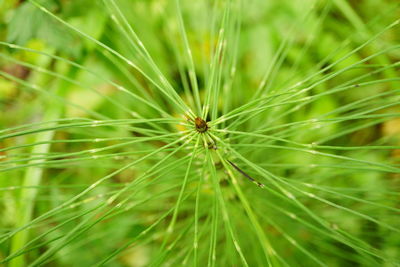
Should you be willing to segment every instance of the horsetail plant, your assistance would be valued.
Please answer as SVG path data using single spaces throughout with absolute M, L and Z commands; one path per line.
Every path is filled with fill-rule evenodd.
M 297 0 L 270 1 L 254 0 L 199 0 L 136 0 L 69 1 L 43 0 L 15 1 L 0 1 L 0 263 L 9 266 L 373 266 L 398 266 L 400 262 L 400 152 L 399 4 L 395 1 Z

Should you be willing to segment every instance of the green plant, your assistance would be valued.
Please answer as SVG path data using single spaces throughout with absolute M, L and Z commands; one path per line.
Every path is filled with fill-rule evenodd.
M 1 208 L 0 261 L 10 266 L 89 266 L 93 265 L 124 266 L 393 266 L 400 264 L 399 203 L 400 99 L 398 5 L 395 0 L 350 2 L 344 0 L 286 1 L 237 0 L 197 1 L 175 0 L 131 1 L 127 0 L 81 1 L 48 1 L 32 0 L 22 3 L 17 1 L 1 2 L 1 52 L 0 182 Z

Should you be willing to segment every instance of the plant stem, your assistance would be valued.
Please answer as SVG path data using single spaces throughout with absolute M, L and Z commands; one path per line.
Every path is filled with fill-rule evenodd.
M 29 162 L 32 166 L 26 169 L 23 180 L 20 194 L 18 197 L 18 201 L 16 213 L 16 228 L 22 227 L 28 224 L 32 219 L 35 204 L 35 200 L 38 193 L 38 187 L 41 183 L 43 175 L 43 169 L 40 165 L 47 160 L 43 158 L 44 159 L 33 160 Z M 47 154 L 50 150 L 50 144 L 55 132 L 54 130 L 49 130 L 47 131 L 39 132 L 32 140 L 33 143 L 40 143 L 40 145 L 33 146 L 31 152 L 33 155 L 38 154 Z M 63 112 L 63 106 L 56 104 L 50 99 L 43 104 L 46 108 L 41 121 L 55 121 L 59 119 Z M 11 254 L 16 253 L 23 249 L 27 242 L 29 237 L 29 228 L 26 228 L 13 236 L 11 243 Z M 69 82 L 63 80 L 53 83 L 56 95 L 64 96 L 67 91 L 70 84 Z M 25 254 L 21 254 L 21 255 L 11 260 L 9 266 L 12 267 L 26 266 L 26 258 Z M 67 76 L 74 80 L 78 72 L 78 69 L 74 68 L 66 68 Z M 58 124 L 55 122 L 48 127 L 54 127 Z M 41 76 L 39 79 L 46 78 Z
M 18 208 L 16 212 L 16 227 L 18 228 L 27 224 L 31 221 L 38 189 L 36 187 L 40 185 L 43 174 L 43 170 L 40 166 L 46 159 L 40 159 L 29 162 L 30 164 L 34 163 L 38 166 L 32 166 L 26 169 L 22 184 L 23 188 L 21 190 L 19 198 Z M 33 141 L 34 142 L 48 142 L 45 144 L 34 146 L 32 150 L 32 154 L 41 153 L 45 154 L 49 152 L 50 148 L 50 143 L 47 141 L 51 141 L 54 135 L 54 131 L 45 131 L 37 134 Z M 11 253 L 15 253 L 24 247 L 28 240 L 29 234 L 29 228 L 17 233 L 12 239 Z M 55 120 L 58 119 L 61 112 L 60 107 L 53 105 L 51 108 L 47 109 L 43 117 L 43 121 Z M 11 267 L 26 266 L 26 259 L 24 253 L 11 261 L 9 266 Z

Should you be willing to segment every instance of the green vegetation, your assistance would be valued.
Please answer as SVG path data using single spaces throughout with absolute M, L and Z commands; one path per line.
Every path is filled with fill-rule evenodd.
M 287 0 L 275 1 L 253 0 L 98 0 L 61 1 L 57 0 L 0 1 L 0 266 L 271 266 L 400 266 L 400 55 L 399 2 L 392 0 Z

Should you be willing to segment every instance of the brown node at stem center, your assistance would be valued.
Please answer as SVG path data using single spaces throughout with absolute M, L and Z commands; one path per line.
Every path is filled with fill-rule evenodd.
M 207 131 L 208 127 L 207 122 L 201 118 L 200 117 L 196 117 L 194 121 L 196 129 L 198 132 L 203 133 Z

